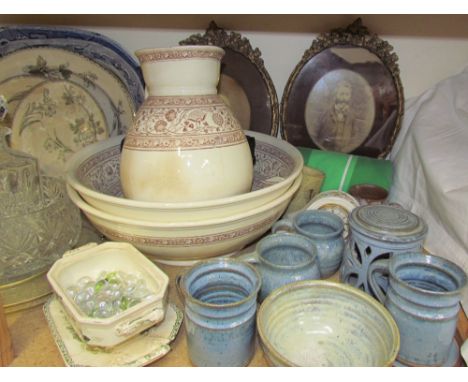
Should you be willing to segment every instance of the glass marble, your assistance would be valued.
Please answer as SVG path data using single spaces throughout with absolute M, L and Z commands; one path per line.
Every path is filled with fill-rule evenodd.
M 90 317 L 101 318 L 108 318 L 120 313 L 141 302 L 154 296 L 150 289 L 148 288 L 144 279 L 136 275 L 120 271 L 116 272 L 101 272 L 95 280 L 87 276 L 81 278 L 73 285 L 67 288 L 67 293 L 70 297 L 84 314 Z

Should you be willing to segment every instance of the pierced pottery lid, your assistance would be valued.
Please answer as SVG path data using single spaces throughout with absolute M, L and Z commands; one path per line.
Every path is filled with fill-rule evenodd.
M 411 212 L 399 207 L 384 205 L 366 205 L 357 208 L 352 211 L 349 218 L 350 227 L 352 232 L 355 231 L 375 239 L 383 241 L 396 242 L 405 242 L 423 240 L 427 233 L 427 226 L 423 220 Z

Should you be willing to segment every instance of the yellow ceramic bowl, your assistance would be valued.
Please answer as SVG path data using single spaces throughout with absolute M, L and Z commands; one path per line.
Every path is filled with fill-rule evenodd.
M 301 174 L 288 190 L 272 201 L 254 209 L 223 218 L 209 219 L 193 222 L 184 222 L 162 223 L 155 221 L 151 222 L 142 220 L 128 219 L 98 210 L 89 204 L 71 187 L 67 186 L 68 193 L 71 199 L 85 214 L 98 230 L 111 240 L 128 242 L 153 259 L 157 261 L 172 263 L 184 263 L 232 253 L 241 249 L 261 236 L 281 217 L 292 197 L 299 187 L 302 179 Z
M 397 355 L 400 343 L 399 332 L 396 324 L 389 312 L 377 301 L 365 293 L 351 286 L 328 281 L 314 280 L 289 284 L 277 289 L 265 299 L 259 310 L 257 318 L 257 326 L 262 346 L 269 363 L 276 366 L 341 366 L 345 367 L 356 366 L 391 366 Z
M 256 158 L 252 191 L 239 195 L 205 201 L 181 203 L 167 203 L 149 202 L 127 199 L 122 196 L 119 170 L 120 166 L 120 146 L 123 136 L 114 137 L 83 148 L 70 159 L 68 166 L 67 183 L 75 189 L 86 202 L 97 209 L 124 218 L 169 223 L 195 221 L 203 221 L 209 219 L 222 218 L 249 211 L 273 201 L 286 192 L 302 172 L 303 160 L 299 151 L 286 141 L 264 134 L 246 131 L 246 135 L 255 138 L 256 142 L 255 154 Z

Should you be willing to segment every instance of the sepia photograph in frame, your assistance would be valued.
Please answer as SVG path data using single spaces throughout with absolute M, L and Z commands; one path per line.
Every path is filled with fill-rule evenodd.
M 203 35 L 195 34 L 178 43 L 181 45 L 212 45 L 224 48 L 225 54 L 221 63 L 221 73 L 218 88 L 218 93 L 232 110 L 244 130 L 250 130 L 274 136 L 279 132 L 279 105 L 276 91 L 272 80 L 265 67 L 259 48 L 254 49 L 248 39 L 236 32 L 223 30 L 213 20 Z
M 370 34 L 360 19 L 347 27 L 323 34 L 313 41 L 312 45 L 304 54 L 302 59 L 290 76 L 284 92 L 281 104 L 281 136 L 293 145 L 298 146 L 378 158 L 384 157 L 390 150 L 398 133 L 403 113 L 403 91 L 399 76 L 398 59 L 391 46 L 374 34 Z

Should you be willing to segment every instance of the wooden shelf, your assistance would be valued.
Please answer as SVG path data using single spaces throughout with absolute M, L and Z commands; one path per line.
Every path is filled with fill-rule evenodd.
M 14 366 L 65 366 L 48 327 L 41 305 L 22 311 L 8 314 L 7 318 L 13 342 L 16 357 L 10 365 Z M 183 324 L 174 342 L 170 345 L 172 349 L 166 356 L 150 365 L 151 366 L 168 366 L 172 367 L 181 366 L 191 366 L 188 356 L 187 345 L 187 339 L 184 326 Z M 176 291 L 174 281 L 177 275 L 183 274 L 187 268 L 158 264 L 170 277 L 169 296 L 169 300 L 181 307 L 183 306 Z M 462 310 L 460 313 L 460 321 L 457 333 L 457 339 L 460 345 L 468 336 L 468 321 Z M 259 367 L 267 366 L 263 351 L 257 342 L 255 355 L 248 366 Z M 338 275 L 334 275 L 329 279 L 337 281 Z
M 215 20 L 219 26 L 229 30 L 266 32 L 289 33 L 318 33 L 327 32 L 333 28 L 342 27 L 352 22 L 358 17 L 362 17 L 364 23 L 372 32 L 382 36 L 435 37 L 445 38 L 449 37 L 464 38 L 468 37 L 468 15 L 350 15 L 282 15 L 278 14 L 268 15 L 246 15 L 242 14 L 232 15 L 228 14 L 216 15 L 146 15 L 53 15 L 41 14 L 39 15 L 0 15 L 0 24 L 30 24 L 53 25 L 84 26 L 88 27 L 149 28 L 199 30 L 204 31 L 211 20 Z
M 0 367 L 4 366 L 8 366 L 14 359 L 14 355 L 11 338 L 5 315 L 3 308 L 3 303 L 0 297 Z

